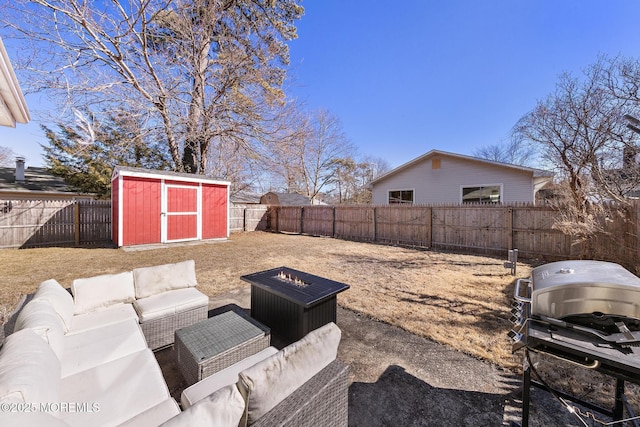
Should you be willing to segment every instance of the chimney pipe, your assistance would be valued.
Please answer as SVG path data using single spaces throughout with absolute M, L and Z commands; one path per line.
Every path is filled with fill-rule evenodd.
M 17 157 L 16 160 L 15 181 L 18 182 L 24 182 L 25 180 L 25 158 L 23 157 Z

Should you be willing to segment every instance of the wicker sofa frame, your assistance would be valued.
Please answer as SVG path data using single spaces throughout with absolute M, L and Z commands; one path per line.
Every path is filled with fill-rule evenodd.
M 348 378 L 349 366 L 336 359 L 258 420 L 251 426 L 260 427 L 282 426 L 301 427 L 313 427 L 317 426 L 336 427 L 346 427 L 348 423 Z
M 176 330 L 181 328 L 186 327 L 207 319 L 208 313 L 208 307 L 204 306 L 145 322 L 139 323 L 146 339 L 148 346 L 153 350 L 159 349 L 165 347 L 174 343 L 174 334 Z

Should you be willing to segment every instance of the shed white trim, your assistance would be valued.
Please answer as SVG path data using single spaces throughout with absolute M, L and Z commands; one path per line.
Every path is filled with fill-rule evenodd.
M 133 177 L 166 180 L 182 182 L 201 183 L 213 184 L 229 186 L 232 182 L 216 178 L 212 178 L 201 175 L 179 173 L 167 171 L 147 170 L 136 168 L 116 166 L 113 173 L 112 180 L 117 176 L 126 177 Z

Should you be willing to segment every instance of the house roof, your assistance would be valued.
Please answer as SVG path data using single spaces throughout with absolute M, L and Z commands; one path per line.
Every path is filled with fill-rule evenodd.
M 0 125 L 14 127 L 17 122 L 25 124 L 29 122 L 30 116 L 24 97 L 20 88 L 7 53 L 1 39 L 0 40 Z
M 0 191 L 11 191 L 22 192 L 26 191 L 43 192 L 51 192 L 74 193 L 73 188 L 66 183 L 62 178 L 52 175 L 46 168 L 40 167 L 26 167 L 24 171 L 25 181 L 15 181 L 15 167 L 0 167 Z
M 516 170 L 532 172 L 534 178 L 546 177 L 550 178 L 554 176 L 552 172 L 540 169 L 500 162 L 464 155 L 438 150 L 432 150 L 400 166 L 395 168 L 371 181 L 371 184 L 375 184 L 389 177 L 407 169 L 431 157 L 440 156 L 451 157 L 500 167 L 509 168 Z
M 272 194 L 277 196 L 280 205 L 288 205 L 293 206 L 310 205 L 311 203 L 309 197 L 300 194 L 294 193 L 283 193 L 269 192 L 264 195 Z
M 230 200 L 232 203 L 245 204 L 260 204 L 261 195 L 257 193 L 246 191 L 239 191 L 234 193 L 230 194 Z

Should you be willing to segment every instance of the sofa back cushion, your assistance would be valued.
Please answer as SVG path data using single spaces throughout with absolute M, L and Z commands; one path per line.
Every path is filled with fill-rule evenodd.
M 50 279 L 41 283 L 38 288 L 34 296 L 33 300 L 44 300 L 51 304 L 52 307 L 63 323 L 65 333 L 69 331 L 69 330 L 74 313 L 74 303 L 72 295 L 65 289 L 54 279 Z
M 24 329 L 14 333 L 7 337 L 0 351 L 0 402 L 7 403 L 58 403 L 60 399 L 61 370 L 59 361 L 50 346 L 46 343 L 33 331 L 29 329 Z
M 338 347 L 341 337 L 341 331 L 333 322 L 311 332 L 300 340 L 284 348 L 272 356 L 243 371 L 239 375 L 238 388 L 246 402 L 246 411 L 241 424 L 251 425 L 268 412 L 301 386 L 336 359 Z
M 83 278 L 74 280 L 71 287 L 75 304 L 74 314 L 82 314 L 104 308 L 117 303 L 132 303 L 135 299 L 135 293 L 133 281 L 133 276 L 131 272 L 124 272 L 122 273 L 102 275 L 88 278 Z
M 16 320 L 15 331 L 30 329 L 43 339 L 51 348 L 59 360 L 61 359 L 64 351 L 64 327 L 62 321 L 50 303 L 43 299 L 36 300 L 34 299 L 25 305 L 20 312 Z
M 221 427 L 237 427 L 242 417 L 244 411 L 245 403 L 235 384 L 233 384 L 222 388 L 211 394 L 161 425 L 161 427 L 175 427 L 198 426 L 203 425 Z
M 194 287 L 197 285 L 194 259 L 182 262 L 134 269 L 133 272 L 135 287 L 135 295 L 137 299 L 144 298 L 170 290 Z

